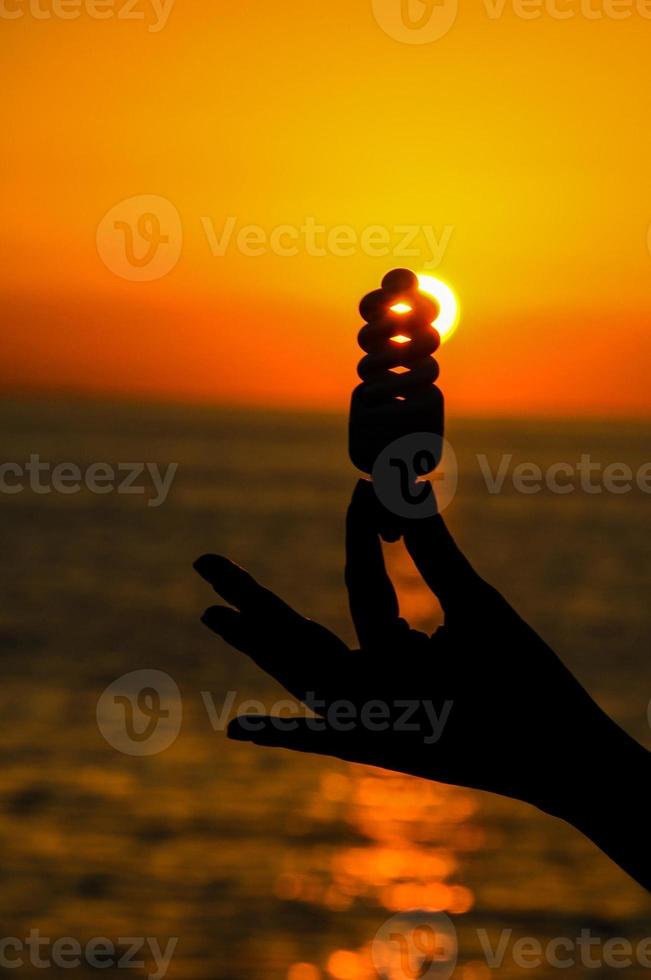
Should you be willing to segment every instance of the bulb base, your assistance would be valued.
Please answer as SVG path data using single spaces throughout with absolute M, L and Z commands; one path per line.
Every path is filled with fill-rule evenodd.
M 349 417 L 349 454 L 352 462 L 362 473 L 372 474 L 377 459 L 393 442 L 416 433 L 429 433 L 443 438 L 445 417 L 444 398 L 439 388 L 433 385 L 413 393 L 403 400 L 394 398 L 380 403 L 368 399 L 366 385 L 362 384 L 353 391 Z M 440 453 L 430 468 L 423 471 L 422 476 L 433 471 L 440 461 Z

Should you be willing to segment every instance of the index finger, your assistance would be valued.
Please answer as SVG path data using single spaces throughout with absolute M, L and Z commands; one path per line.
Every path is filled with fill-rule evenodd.
M 347 514 L 346 525 L 346 565 L 345 576 L 351 614 L 361 647 L 370 648 L 386 644 L 387 640 L 403 623 L 399 616 L 399 605 L 395 590 L 386 571 L 382 547 L 374 520 L 377 506 L 374 489 L 370 481 L 360 480 L 355 488 Z
M 305 621 L 300 615 L 274 593 L 260 585 L 249 573 L 226 557 L 206 553 L 194 562 L 194 567 L 200 576 L 206 580 L 221 597 L 245 614 L 263 616 L 268 619 L 283 620 L 284 624 Z

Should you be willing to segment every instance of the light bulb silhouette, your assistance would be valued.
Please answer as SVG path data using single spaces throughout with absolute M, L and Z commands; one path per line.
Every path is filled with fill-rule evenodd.
M 358 341 L 365 353 L 357 368 L 362 383 L 353 391 L 350 411 L 349 452 L 353 464 L 363 472 L 371 474 L 379 456 L 397 440 L 420 433 L 428 433 L 437 437 L 435 445 L 442 448 L 444 429 L 444 398 L 436 383 L 440 369 L 432 356 L 440 345 L 440 337 L 433 324 L 439 312 L 436 301 L 419 290 L 419 281 L 414 273 L 405 269 L 394 269 L 383 278 L 381 288 L 366 295 L 360 303 L 360 314 L 366 322 L 359 333 Z M 411 462 L 415 475 L 422 477 L 433 471 L 439 463 L 441 451 L 432 452 L 432 442 L 421 448 L 416 447 Z

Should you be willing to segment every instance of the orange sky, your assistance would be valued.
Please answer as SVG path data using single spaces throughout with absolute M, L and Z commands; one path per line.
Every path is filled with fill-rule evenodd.
M 138 0 L 131 10 L 145 19 L 126 19 L 126 0 L 62 0 L 76 20 L 52 16 L 61 0 L 1 0 L 3 64 L 12 89 L 2 106 L 5 196 L 0 274 L 4 316 L 0 379 L 4 384 L 245 403 L 344 408 L 356 379 L 357 300 L 396 265 L 428 270 L 452 283 L 464 306 L 461 327 L 441 352 L 442 382 L 451 411 L 465 414 L 649 414 L 651 259 L 647 237 L 651 216 L 650 68 L 651 2 L 620 0 L 555 0 L 574 17 L 559 20 L 546 0 L 537 19 L 522 19 L 507 2 L 500 17 L 494 0 L 463 3 L 448 34 L 430 43 L 404 43 L 377 23 L 397 15 L 399 0 L 368 0 L 278 0 L 224 4 L 209 0 L 176 0 L 164 25 L 154 0 Z M 166 241 L 144 273 L 171 264 L 168 274 L 141 283 L 121 276 L 141 273 L 126 259 L 124 223 L 144 212 L 158 214 Z M 372 225 L 394 253 L 405 226 L 414 226 L 416 256 L 373 254 Z M 223 255 L 213 253 L 228 217 L 235 228 Z M 266 238 L 242 243 L 241 228 L 258 225 Z M 313 243 L 301 229 L 307 220 L 326 229 Z M 141 205 L 103 217 L 119 202 L 135 197 Z M 146 256 L 148 244 L 135 236 L 135 258 Z M 151 196 L 172 202 L 159 215 Z M 286 227 L 273 247 L 268 236 L 281 225 Z M 414 17 L 426 8 L 412 0 Z

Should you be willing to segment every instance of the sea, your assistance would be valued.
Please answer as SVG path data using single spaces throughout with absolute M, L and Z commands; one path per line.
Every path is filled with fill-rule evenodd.
M 290 603 L 355 645 L 343 581 L 344 516 L 357 475 L 348 459 L 344 415 L 58 397 L 10 397 L 1 402 L 2 469 L 0 648 L 1 663 L 0 976 L 168 977 L 172 980 L 480 980 L 557 976 L 642 978 L 651 966 L 649 895 L 574 829 L 522 803 L 330 759 L 235 743 L 224 735 L 226 721 L 255 700 L 272 708 L 285 692 L 246 657 L 204 629 L 198 617 L 216 598 L 192 570 L 193 559 L 205 552 L 226 553 Z M 644 421 L 451 419 L 446 433 L 456 460 L 457 487 L 444 515 L 466 555 L 555 649 L 603 708 L 640 742 L 650 747 L 651 656 L 650 424 Z M 419 629 L 436 629 L 441 612 L 399 544 L 386 547 L 404 615 Z M 603 760 L 603 798 L 622 793 L 616 758 Z M 555 493 L 548 469 L 561 461 L 573 490 Z M 597 466 L 588 488 L 573 471 L 586 456 Z M 145 464 L 172 478 L 162 495 Z M 619 468 L 606 489 L 600 475 L 615 463 Z M 533 672 L 521 694 L 525 700 L 537 687 Z M 125 732 L 128 701 L 137 735 Z

